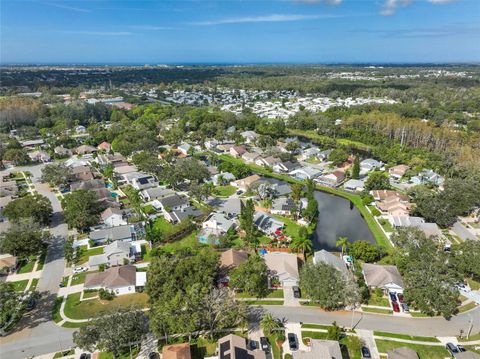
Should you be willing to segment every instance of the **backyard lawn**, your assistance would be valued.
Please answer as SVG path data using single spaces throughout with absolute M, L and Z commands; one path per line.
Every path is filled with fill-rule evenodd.
M 442 346 L 431 346 L 412 344 L 402 342 L 398 342 L 385 340 L 376 340 L 377 347 L 380 353 L 386 353 L 390 350 L 400 347 L 408 347 L 416 351 L 420 359 L 443 359 L 450 356 L 446 349 Z
M 229 197 L 234 194 L 237 190 L 237 188 L 233 186 L 229 185 L 224 185 L 226 186 L 221 186 L 215 187 L 214 191 L 214 194 L 220 197 Z
M 140 308 L 145 308 L 147 305 L 148 295 L 144 293 L 137 293 L 118 296 L 110 301 L 103 301 L 98 299 L 94 299 L 85 301 L 80 301 L 80 293 L 76 293 L 68 295 L 65 306 L 65 312 L 66 316 L 72 319 L 88 319 L 97 315 L 102 312 L 107 312 L 115 308 L 124 307 L 136 306 Z
M 89 257 L 93 255 L 98 255 L 103 254 L 103 248 L 105 247 L 94 247 L 90 249 L 87 249 L 87 246 L 81 246 L 77 249 L 79 256 L 77 262 L 77 263 L 82 264 L 88 261 Z
M 24 279 L 26 280 L 23 280 L 11 282 L 13 284 L 15 291 L 22 292 L 26 289 L 29 280 L 28 279 Z
M 302 226 L 298 224 L 290 218 L 278 215 L 271 215 L 274 217 L 285 223 L 285 226 L 283 231 L 285 234 L 293 239 L 297 238 L 299 230 Z
M 200 246 L 205 246 L 199 242 L 197 238 L 197 232 L 195 231 L 189 235 L 181 239 L 167 244 L 161 247 L 163 251 L 169 252 L 170 253 L 186 248 L 194 248 Z

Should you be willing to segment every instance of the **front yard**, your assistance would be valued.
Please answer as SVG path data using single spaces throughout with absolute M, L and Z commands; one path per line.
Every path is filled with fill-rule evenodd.
M 391 341 L 385 340 L 376 340 L 377 345 L 379 353 L 386 353 L 390 350 L 400 347 L 407 347 L 412 349 L 416 351 L 420 359 L 441 359 L 448 358 L 451 356 L 447 351 L 444 346 L 432 346 L 412 344 L 408 343 Z
M 368 305 L 385 307 L 389 308 L 390 306 L 389 300 L 382 294 L 381 296 L 375 291 L 371 291 L 370 294 L 370 298 L 367 303 Z
M 88 262 L 89 257 L 93 255 L 98 255 L 103 254 L 103 247 L 94 247 L 90 249 L 87 249 L 87 246 L 81 246 L 77 248 L 77 255 L 78 257 L 77 262 L 78 264 L 82 264 L 86 262 Z
M 128 308 L 126 307 L 134 306 L 139 308 L 143 308 L 147 307 L 148 295 L 144 293 L 137 293 L 119 296 L 110 301 L 105 301 L 98 299 L 93 299 L 84 301 L 80 301 L 80 293 L 76 293 L 68 295 L 65 306 L 65 315 L 71 319 L 88 319 L 94 317 L 100 313 L 109 311 L 116 308 L 121 307 Z
M 226 186 L 221 186 L 215 187 L 215 189 L 213 191 L 214 194 L 219 197 L 229 197 L 234 194 L 237 190 L 237 188 L 233 186 L 229 185 L 224 185 Z

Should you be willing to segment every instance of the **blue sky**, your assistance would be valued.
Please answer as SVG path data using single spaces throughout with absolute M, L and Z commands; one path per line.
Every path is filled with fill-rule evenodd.
M 202 0 L 180 1 L 87 1 L 1 0 L 1 24 L 0 59 L 2 63 L 206 63 L 275 63 L 442 62 L 480 62 L 480 0 L 311 0 L 237 1 L 233 0 L 213 1 Z

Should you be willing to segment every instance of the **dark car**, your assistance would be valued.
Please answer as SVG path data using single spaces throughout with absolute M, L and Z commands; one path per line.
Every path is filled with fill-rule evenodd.
M 368 348 L 368 347 L 363 346 L 361 349 L 362 358 L 371 358 L 371 354 L 369 349 Z
M 293 291 L 294 298 L 299 298 L 301 297 L 300 288 L 298 286 L 294 286 L 292 287 Z
M 292 351 L 296 351 L 298 349 L 297 340 L 295 334 L 291 333 L 288 333 L 287 336 L 288 341 L 290 350 Z
M 256 341 L 252 340 L 249 340 L 248 344 L 251 350 L 255 350 L 258 349 L 258 345 Z
M 390 292 L 389 295 L 392 302 L 397 302 L 397 298 L 396 293 L 392 292 Z
M 403 303 L 404 302 L 404 298 L 403 294 L 399 293 L 398 292 L 397 297 L 400 303 Z
M 446 345 L 446 349 L 449 351 L 452 356 L 455 356 L 455 354 L 459 353 L 459 350 L 457 346 L 452 343 L 447 343 Z
M 30 297 L 27 302 L 25 307 L 27 311 L 34 309 L 34 308 L 36 305 L 36 299 L 32 297 Z
M 403 311 L 403 312 L 408 313 L 409 313 L 409 308 L 407 304 L 403 303 L 401 303 L 401 307 Z
M 260 337 L 260 344 L 261 348 L 264 352 L 269 353 L 270 351 L 268 339 L 265 337 Z
M 80 359 L 91 359 L 91 354 L 87 353 L 83 353 L 80 355 Z
M 457 348 L 459 352 L 464 352 L 468 351 L 463 347 L 465 346 L 459 345 L 457 345 Z
M 159 353 L 155 352 L 150 352 L 148 356 L 148 359 L 160 359 L 160 357 Z
M 393 311 L 397 313 L 401 312 L 400 311 L 400 308 L 397 302 L 392 302 Z

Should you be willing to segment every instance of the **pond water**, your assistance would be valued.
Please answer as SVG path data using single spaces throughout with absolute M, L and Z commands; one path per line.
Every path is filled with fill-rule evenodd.
M 319 214 L 316 228 L 313 237 L 313 244 L 314 250 L 324 249 L 330 251 L 337 251 L 335 244 L 339 237 L 345 236 L 352 242 L 360 240 L 366 240 L 374 244 L 376 243 L 374 238 L 367 224 L 356 207 L 348 200 L 325 192 L 315 191 L 314 195 L 317 200 L 319 208 Z

